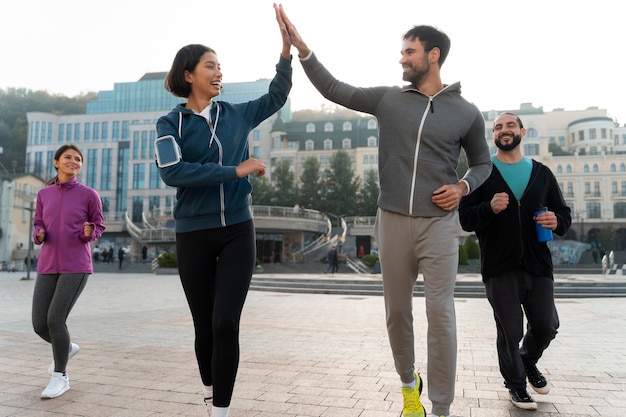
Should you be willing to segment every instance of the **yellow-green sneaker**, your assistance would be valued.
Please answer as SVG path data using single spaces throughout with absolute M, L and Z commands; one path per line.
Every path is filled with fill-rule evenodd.
M 426 417 L 424 408 L 420 401 L 420 396 L 422 389 L 422 380 L 420 376 L 416 372 L 415 376 L 416 380 L 416 384 L 415 388 L 402 387 L 402 392 L 404 405 L 401 417 Z

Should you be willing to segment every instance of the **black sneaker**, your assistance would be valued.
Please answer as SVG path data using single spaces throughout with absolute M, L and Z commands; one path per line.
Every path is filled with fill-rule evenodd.
M 530 384 L 534 391 L 540 394 L 548 394 L 550 390 L 548 383 L 544 375 L 537 369 L 536 365 L 532 364 L 533 365 L 525 365 L 525 369 L 528 380 Z
M 532 398 L 527 391 L 526 388 L 521 388 L 517 389 L 509 389 L 509 391 L 512 403 L 517 407 L 521 409 L 530 410 L 537 410 L 537 404 Z

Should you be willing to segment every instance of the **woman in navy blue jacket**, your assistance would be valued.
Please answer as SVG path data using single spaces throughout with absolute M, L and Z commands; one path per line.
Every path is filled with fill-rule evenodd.
M 156 158 L 161 177 L 165 183 L 177 189 L 174 217 L 176 222 L 176 244 L 179 274 L 194 322 L 196 355 L 205 392 L 204 398 L 209 414 L 214 417 L 227 417 L 239 361 L 239 321 L 256 261 L 255 233 L 251 209 L 251 185 L 247 177 L 252 174 L 261 176 L 266 172 L 263 161 L 249 157 L 248 135 L 261 122 L 277 112 L 285 103 L 291 87 L 291 69 L 290 41 L 286 31 L 281 27 L 283 43 L 275 77 L 270 84 L 268 93 L 255 100 L 236 104 L 215 100 L 222 87 L 222 74 L 216 51 L 203 45 L 188 45 L 179 50 L 165 81 L 165 87 L 176 96 L 187 98 L 187 102 L 179 105 L 157 121 L 158 140 L 170 135 L 182 158 L 171 166 Z

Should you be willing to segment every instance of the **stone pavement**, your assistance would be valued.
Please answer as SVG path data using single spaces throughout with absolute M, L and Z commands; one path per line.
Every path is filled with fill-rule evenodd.
M 51 359 L 51 348 L 34 334 L 30 322 L 33 281 L 19 280 L 23 273 L 1 273 L 0 283 L 0 416 L 74 416 L 101 417 L 206 416 L 193 349 L 193 330 L 190 316 L 177 275 L 94 273 L 67 322 L 73 339 L 82 349 L 67 365 L 72 389 L 57 399 L 42 400 L 38 397 L 50 378 L 45 371 Z M 241 322 L 241 361 L 231 408 L 231 417 L 399 417 L 402 405 L 398 378 L 394 370 L 384 324 L 382 297 L 279 293 L 250 291 Z M 560 331 L 539 364 L 553 386 L 550 395 L 533 395 L 540 405 L 537 412 L 517 410 L 510 402 L 497 367 L 494 323 L 487 299 L 456 299 L 459 350 L 455 401 L 451 413 L 457 417 L 626 416 L 626 332 L 624 298 L 557 299 L 561 323 Z M 414 298 L 417 366 L 425 380 L 424 402 L 429 410 L 425 349 L 424 299 Z M 469 275 L 458 279 L 476 279 Z

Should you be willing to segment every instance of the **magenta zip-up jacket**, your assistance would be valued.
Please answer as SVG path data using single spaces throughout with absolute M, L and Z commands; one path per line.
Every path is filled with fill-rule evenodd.
M 90 243 L 100 238 L 105 229 L 101 199 L 95 190 L 80 183 L 75 178 L 67 182 L 63 183 L 56 182 L 39 190 L 34 217 L 34 227 L 32 238 L 34 243 L 42 245 L 36 271 L 40 274 L 79 273 L 93 273 L 93 267 Z M 85 236 L 83 231 L 85 221 L 95 226 L 93 233 L 89 236 Z M 36 236 L 41 229 L 45 231 L 43 242 L 37 242 Z

